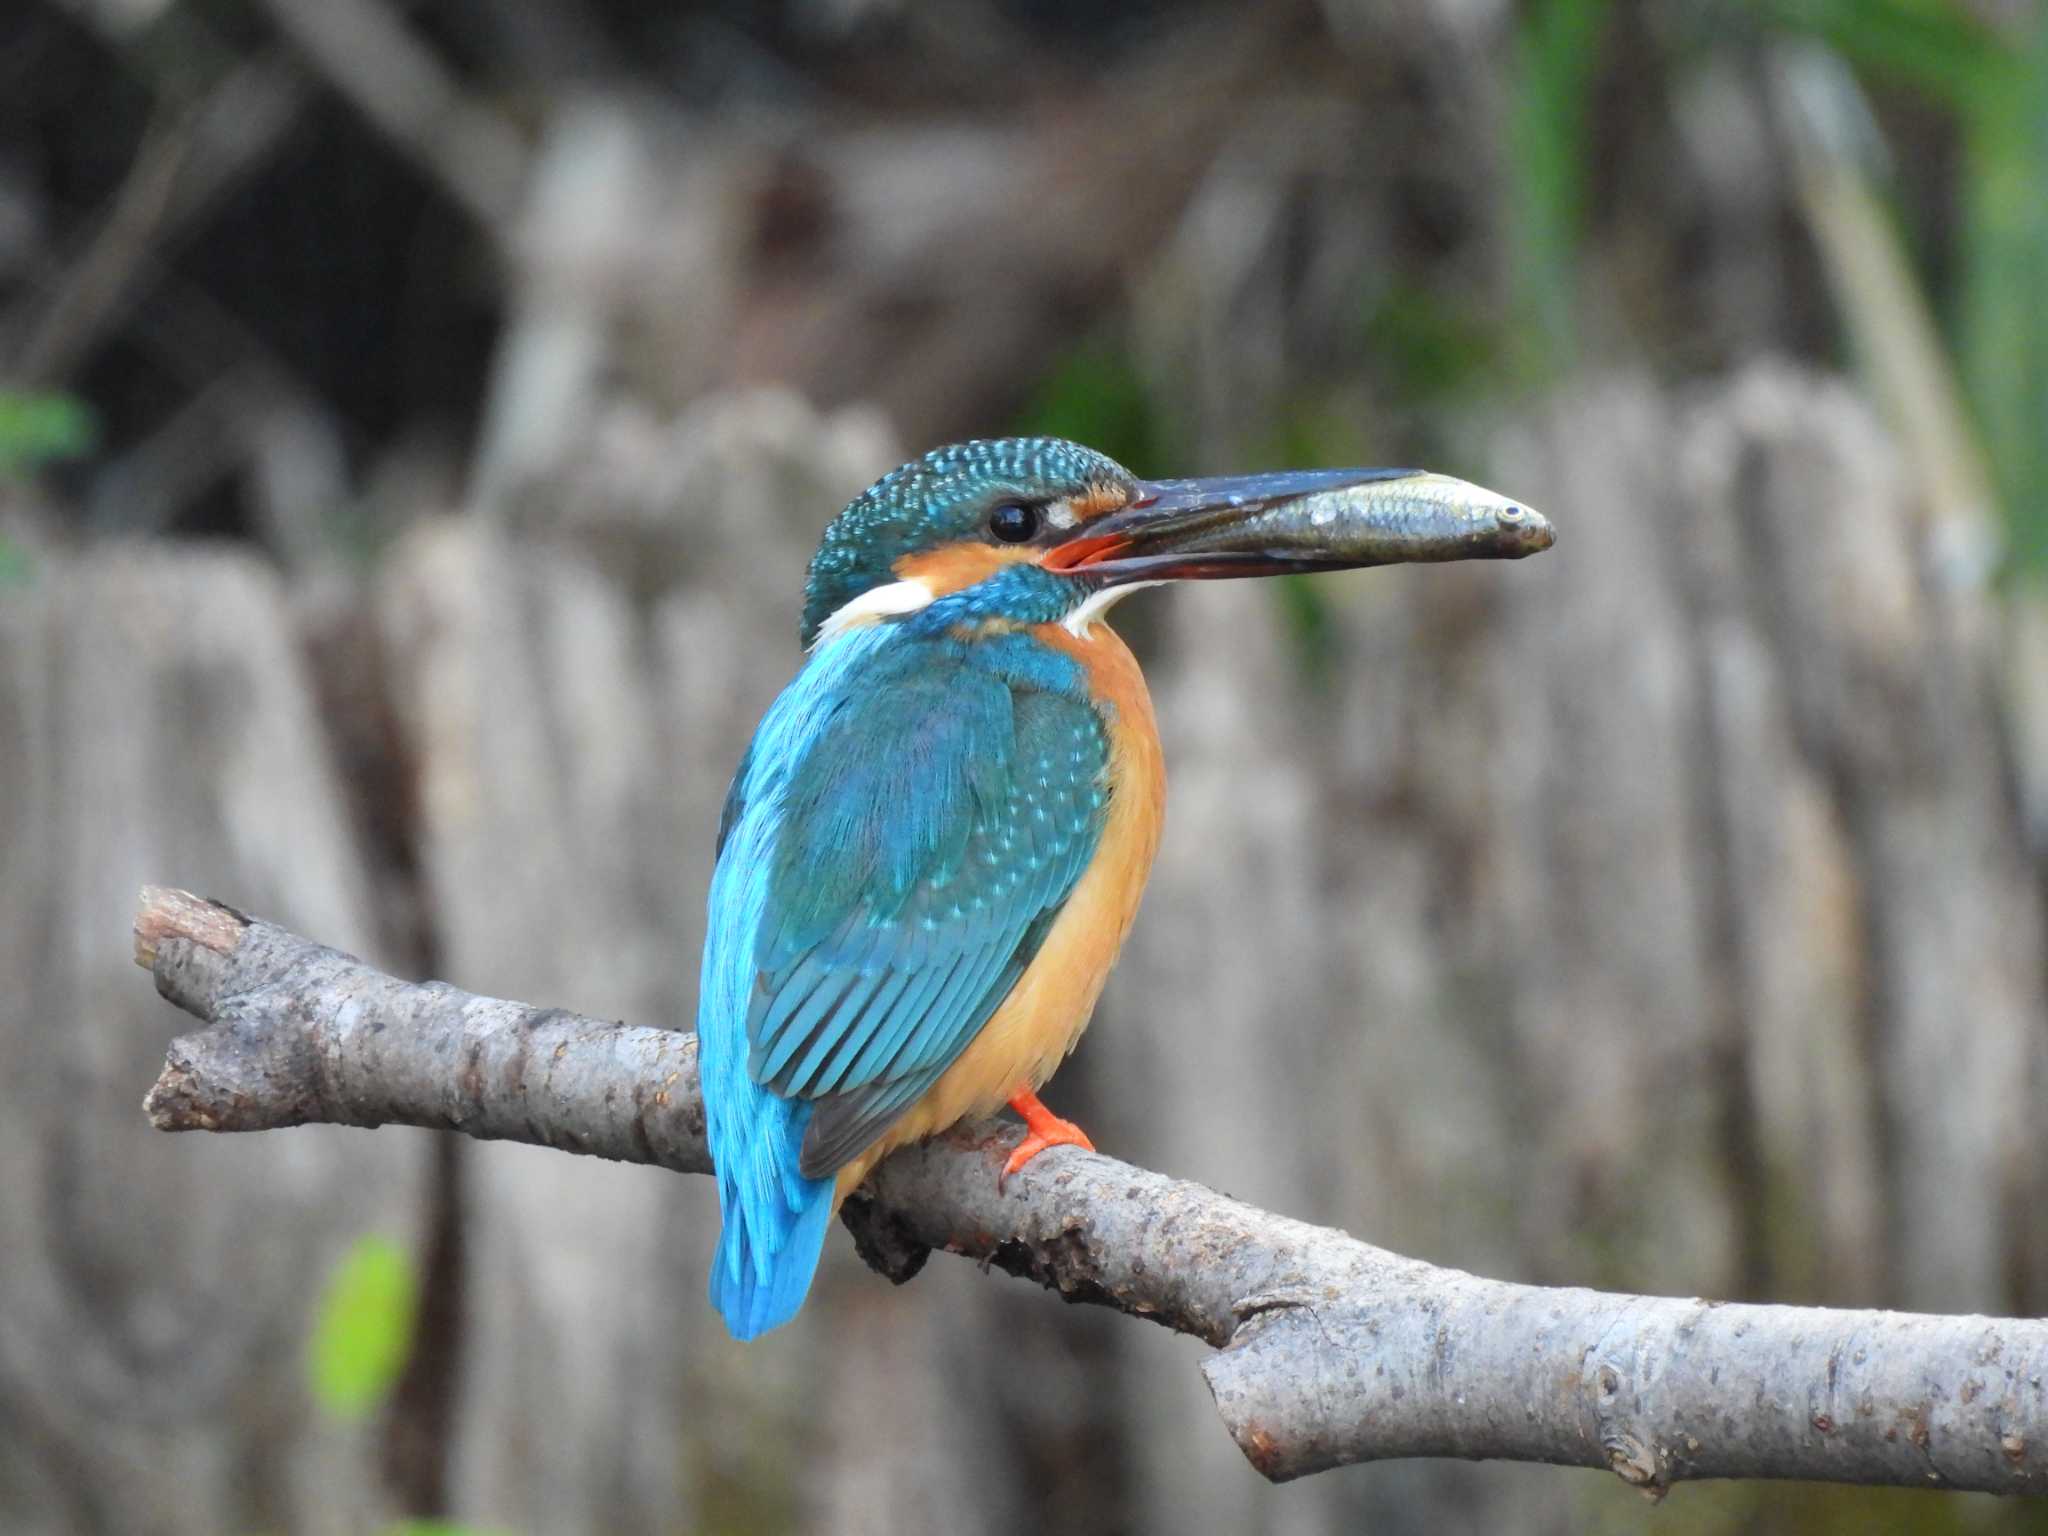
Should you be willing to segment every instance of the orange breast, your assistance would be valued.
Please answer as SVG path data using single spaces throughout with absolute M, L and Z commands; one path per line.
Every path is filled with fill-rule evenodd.
M 1165 793 L 1163 759 L 1148 691 L 1133 655 L 1115 632 L 1099 622 L 1082 638 L 1057 625 L 1037 626 L 1035 636 L 1081 661 L 1108 724 L 1108 799 L 1098 848 L 1031 963 L 1003 1003 L 933 1088 L 875 1144 L 838 1174 L 838 1193 L 842 1198 L 890 1151 L 962 1121 L 988 1117 L 1022 1089 L 1035 1089 L 1049 1077 L 1085 1029 L 1137 911 L 1158 846 Z

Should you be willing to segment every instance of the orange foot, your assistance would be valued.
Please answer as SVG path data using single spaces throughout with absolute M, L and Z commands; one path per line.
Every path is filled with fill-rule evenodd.
M 1009 1099 L 1009 1106 L 1023 1118 L 1028 1128 L 1027 1136 L 1012 1153 L 998 1178 L 999 1194 L 1009 1177 L 1019 1171 L 1041 1153 L 1054 1146 L 1070 1145 L 1094 1152 L 1094 1145 L 1078 1125 L 1057 1116 L 1044 1106 L 1034 1093 L 1028 1089 Z

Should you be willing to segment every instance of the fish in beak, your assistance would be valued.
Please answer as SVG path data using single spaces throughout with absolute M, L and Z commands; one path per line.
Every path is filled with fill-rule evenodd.
M 1303 471 L 1139 483 L 1135 497 L 1121 508 L 1083 524 L 1046 555 L 1046 566 L 1110 586 L 1184 579 L 1215 579 L 1473 559 L 1515 559 L 1549 548 L 1555 540 L 1551 524 L 1531 507 L 1467 482 L 1424 470 L 1374 469 Z

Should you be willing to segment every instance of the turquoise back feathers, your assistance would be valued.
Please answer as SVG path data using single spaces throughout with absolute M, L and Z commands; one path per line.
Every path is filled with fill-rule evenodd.
M 1079 601 L 1076 583 L 1027 561 L 913 612 L 828 636 L 765 716 L 728 795 L 711 895 L 699 1014 L 700 1063 L 723 1225 L 709 1291 L 733 1334 L 748 1339 L 793 1317 L 812 1280 L 835 1199 L 835 1176 L 937 1082 L 1016 984 L 1097 848 L 1106 803 L 1107 730 L 1078 661 L 1032 636 L 1028 625 L 1057 622 Z M 988 495 L 1066 494 L 1093 481 L 1021 482 L 1022 465 L 1069 453 L 1075 474 L 1123 473 L 1106 459 L 1049 439 L 948 449 L 888 478 L 840 516 L 813 566 L 805 636 L 814 640 L 825 616 L 890 574 L 886 550 L 945 539 L 946 514 L 928 512 L 918 540 L 887 522 L 911 486 L 945 485 L 975 502 L 965 528 L 985 516 Z

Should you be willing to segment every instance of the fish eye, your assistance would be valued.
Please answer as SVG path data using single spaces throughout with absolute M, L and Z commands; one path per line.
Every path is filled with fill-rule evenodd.
M 1035 508 L 1016 502 L 1006 502 L 998 505 L 990 512 L 988 522 L 989 531 L 997 540 L 1007 543 L 1021 543 L 1033 537 L 1039 529 L 1039 514 Z
M 1512 524 L 1521 522 L 1525 515 L 1523 509 L 1517 506 L 1510 505 L 1500 509 L 1498 516 L 1502 522 Z

